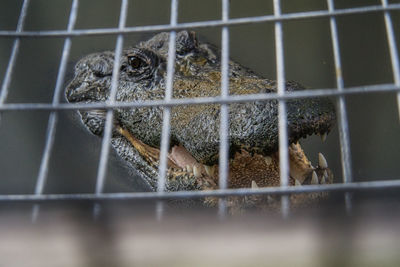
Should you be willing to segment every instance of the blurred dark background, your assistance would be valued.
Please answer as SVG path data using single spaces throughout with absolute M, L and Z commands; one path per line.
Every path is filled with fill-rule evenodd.
M 354 180 L 361 181 L 398 179 L 400 151 L 398 139 L 400 133 L 399 114 L 394 92 L 346 97 L 349 118 L 352 159 Z M 30 111 L 2 112 L 0 124 L 0 194 L 33 193 L 44 147 L 49 112 Z M 383 15 L 380 11 L 371 13 L 337 17 L 344 81 L 346 87 L 390 83 L 394 83 Z M 101 140 L 87 131 L 81 124 L 75 111 L 61 111 L 59 116 L 54 147 L 50 160 L 48 177 L 44 193 L 64 193 L 93 192 L 98 164 Z M 283 22 L 286 79 L 297 81 L 311 89 L 336 88 L 335 73 L 329 23 L 329 18 L 324 18 L 287 21 Z M 64 38 L 22 38 L 21 43 L 6 103 L 49 103 L 52 99 L 64 41 Z M 230 27 L 230 57 L 267 78 L 275 79 L 274 23 L 261 23 L 249 25 Z M 72 0 L 45 1 L 35 0 L 30 2 L 24 30 L 31 31 L 66 29 Z M 120 1 L 98 0 L 94 1 L 80 1 L 76 29 L 117 27 L 120 8 Z M 160 0 L 130 1 L 128 15 L 127 26 L 169 24 L 170 1 Z M 301 142 L 311 160 L 316 164 L 318 152 L 323 152 L 338 182 L 341 182 L 340 146 L 336 127 L 323 144 L 317 135 Z M 147 189 L 112 151 L 108 167 L 106 192 L 130 191 L 142 191 Z M 71 78 L 74 64 L 82 57 L 95 51 L 114 50 L 116 36 L 73 37 L 66 84 Z M 180 0 L 179 5 L 179 22 L 218 20 L 221 16 L 221 2 L 213 0 L 196 1 Z M 256 0 L 241 1 L 232 0 L 230 14 L 232 18 L 273 14 L 272 1 Z M 18 0 L 1 0 L 0 5 L 0 30 L 15 30 L 22 2 Z M 318 0 L 283 0 L 282 5 L 284 13 L 298 12 L 327 9 L 327 2 Z M 13 38 L 0 38 L 0 78 L 4 78 L 13 42 Z M 221 38 L 220 27 L 197 30 L 200 39 L 220 46 Z M 335 0 L 336 9 L 380 4 L 379 0 L 359 0 L 355 1 Z M 130 46 L 153 35 L 148 33 L 127 34 L 123 45 Z M 391 13 L 398 43 L 400 43 L 400 12 L 396 10 Z M 400 1 L 388 1 L 395 4 Z

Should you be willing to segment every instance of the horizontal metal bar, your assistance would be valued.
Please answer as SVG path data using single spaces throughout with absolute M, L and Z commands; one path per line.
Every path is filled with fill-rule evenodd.
M 181 30 L 191 28 L 219 27 L 226 26 L 233 26 L 258 23 L 295 20 L 327 17 L 360 14 L 396 10 L 400 10 L 400 4 L 391 4 L 384 7 L 380 5 L 377 5 L 336 10 L 332 12 L 326 10 L 303 12 L 283 14 L 278 16 L 270 15 L 252 17 L 236 18 L 230 19 L 226 21 L 218 20 L 204 21 L 178 24 L 175 26 L 169 24 L 159 25 L 143 26 L 127 27 L 123 29 L 114 28 L 92 29 L 75 30 L 71 32 L 65 30 L 45 31 L 25 31 L 21 32 L 11 31 L 0 31 L 0 37 L 53 37 L 73 37 L 82 36 L 105 35 L 111 35 L 126 34 L 140 32 L 157 32 L 164 31 Z
M 218 197 L 237 196 L 262 195 L 283 195 L 322 192 L 356 192 L 395 189 L 400 189 L 400 180 L 385 180 L 383 181 L 357 182 L 342 184 L 312 185 L 281 187 L 270 187 L 254 189 L 250 188 L 232 189 L 224 189 L 201 191 L 189 191 L 167 192 L 138 192 L 116 193 L 106 193 L 96 194 L 92 193 L 80 194 L 53 194 L 37 195 L 33 194 L 19 195 L 0 195 L 0 202 L 14 201 L 15 202 L 34 202 L 57 201 L 82 200 L 91 200 L 95 201 L 104 200 L 142 200 L 146 199 L 151 200 L 159 200 L 179 198 L 181 199 L 188 198 Z
M 366 94 L 375 93 L 381 93 L 400 92 L 400 86 L 396 86 L 395 84 L 380 84 L 378 85 L 372 85 L 346 88 L 342 91 L 338 91 L 337 88 L 329 89 L 319 89 L 305 90 L 285 93 L 285 95 L 279 95 L 275 93 L 236 95 L 232 95 L 222 98 L 220 96 L 212 97 L 187 98 L 181 99 L 173 99 L 167 102 L 163 100 L 151 100 L 132 102 L 116 102 L 112 104 L 102 102 L 96 103 L 76 103 L 72 104 L 68 103 L 61 103 L 56 106 L 45 103 L 14 103 L 0 104 L 0 111 L 23 111 L 30 110 L 43 111 L 66 110 L 80 110 L 103 109 L 110 110 L 119 108 L 124 109 L 143 107 L 166 106 L 194 105 L 205 104 L 228 104 L 249 102 L 270 100 L 295 99 L 319 97 Z

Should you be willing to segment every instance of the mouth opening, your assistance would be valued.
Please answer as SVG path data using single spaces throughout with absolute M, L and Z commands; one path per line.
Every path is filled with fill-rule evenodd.
M 250 152 L 245 149 L 241 149 L 233 154 L 229 161 L 229 188 L 246 188 L 271 187 L 280 185 L 279 162 L 279 152 L 274 152 L 266 155 Z M 217 164 L 211 166 L 199 163 L 182 145 L 175 145 L 170 150 L 168 156 L 168 173 L 169 177 L 181 177 L 183 176 L 195 178 L 202 189 L 218 189 L 218 183 L 219 177 Z M 318 156 L 318 163 L 314 166 L 307 157 L 300 144 L 298 142 L 289 144 L 289 167 L 290 171 L 289 186 L 299 186 L 309 184 L 314 185 L 332 183 L 333 179 L 333 175 L 329 169 L 326 159 L 320 152 Z M 158 169 L 160 149 L 145 144 L 136 138 L 127 130 L 117 126 L 117 131 L 129 141 L 132 145 L 149 164 Z M 325 141 L 327 133 L 321 134 L 322 141 Z

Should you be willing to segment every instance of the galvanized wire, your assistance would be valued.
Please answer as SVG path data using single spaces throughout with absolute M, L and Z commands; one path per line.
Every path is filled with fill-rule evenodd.
M 225 189 L 228 187 L 229 163 L 229 104 L 221 104 L 220 109 L 220 137 L 219 160 L 219 189 Z M 229 28 L 226 26 L 224 26 L 221 33 L 222 37 L 221 50 L 221 99 L 226 99 L 229 95 Z M 222 0 L 222 21 L 226 21 L 229 20 L 229 0 Z M 226 203 L 225 199 L 220 198 L 218 203 L 219 213 L 220 218 L 223 219 L 226 215 Z
M 376 5 L 359 7 L 335 10 L 333 13 L 326 10 L 301 12 L 282 14 L 278 16 L 272 15 L 237 18 L 232 18 L 225 22 L 221 20 L 213 20 L 197 22 L 184 23 L 180 23 L 175 26 L 167 25 L 159 25 L 127 27 L 121 30 L 116 28 L 96 29 L 91 29 L 75 30 L 70 33 L 64 30 L 46 31 L 24 31 L 20 32 L 10 31 L 0 31 L 0 36 L 9 37 L 32 37 L 36 38 L 49 37 L 62 37 L 104 35 L 113 35 L 134 33 L 141 32 L 156 32 L 177 30 L 204 28 L 230 26 L 245 25 L 257 23 L 298 20 L 329 17 L 334 17 L 359 14 L 382 12 L 385 11 L 400 10 L 400 4 L 388 4 L 385 8 L 381 5 Z
M 58 201 L 83 200 L 95 201 L 104 200 L 143 200 L 148 199 L 155 200 L 178 199 L 216 197 L 240 196 L 261 195 L 287 195 L 308 193 L 321 192 L 363 192 L 385 190 L 400 190 L 400 180 L 380 180 L 382 181 L 359 182 L 317 185 L 310 185 L 298 187 L 293 186 L 287 187 L 267 187 L 255 189 L 250 188 L 230 189 L 222 189 L 202 191 L 186 191 L 164 192 L 129 192 L 125 193 L 75 194 L 44 194 L 40 195 L 30 194 L 19 194 L 0 195 L 0 202 L 16 201 L 23 202 L 35 202 Z
M 96 183 L 95 194 L 99 194 L 103 192 L 105 182 L 108 163 L 109 152 L 111 143 L 112 130 L 113 124 L 113 109 L 107 110 L 105 125 L 104 127 L 100 158 L 98 168 Z M 117 92 L 119 76 L 119 64 L 114 64 L 113 68 L 111 84 L 110 93 L 108 100 L 106 101 L 106 105 L 114 104 L 115 102 Z M 128 0 L 122 0 L 119 21 L 119 29 L 123 29 L 125 27 L 127 15 Z M 115 51 L 114 58 L 114 62 L 120 62 L 122 54 L 123 46 L 124 36 L 120 34 L 117 38 Z M 94 216 L 97 217 L 100 211 L 100 207 L 97 203 L 94 208 Z
M 339 137 L 341 152 L 342 173 L 343 177 L 342 178 L 344 183 L 349 183 L 353 181 L 352 174 L 351 162 L 350 141 L 348 124 L 346 102 L 344 96 L 340 95 L 337 99 L 338 126 L 339 130 Z M 344 83 L 342 75 L 342 68 L 340 54 L 339 41 L 335 17 L 331 17 L 330 20 L 331 35 L 333 47 L 335 67 L 336 71 L 336 78 L 337 88 L 339 92 L 344 91 Z M 351 213 L 352 207 L 351 194 L 346 192 L 345 196 L 345 200 L 346 210 L 349 215 Z M 330 12 L 334 12 L 334 4 L 333 0 L 328 0 L 328 9 Z
M 170 127 L 171 111 L 171 107 L 165 106 L 163 110 L 163 119 L 161 140 L 160 153 L 159 175 L 158 179 L 157 188 L 157 192 L 164 192 L 166 185 L 166 181 L 168 157 L 168 153 L 170 142 Z M 176 31 L 171 31 L 169 36 L 167 68 L 166 88 L 164 100 L 167 104 L 172 99 L 173 91 L 173 82 L 176 51 L 175 45 L 176 39 Z M 171 0 L 171 5 L 170 24 L 173 26 L 177 24 L 178 10 L 178 0 Z M 162 219 L 164 209 L 163 208 L 163 203 L 159 202 L 157 205 L 156 215 L 158 220 Z
M 306 90 L 291 92 L 286 92 L 285 95 L 279 95 L 276 93 L 254 94 L 242 95 L 229 95 L 223 99 L 219 96 L 213 97 L 184 98 L 182 99 L 171 99 L 168 103 L 163 100 L 150 100 L 130 102 L 120 102 L 116 101 L 114 104 L 96 103 L 61 103 L 56 106 L 44 103 L 8 103 L 0 105 L 0 111 L 16 111 L 33 110 L 37 111 L 68 110 L 82 110 L 101 109 L 112 110 L 117 108 L 122 109 L 127 109 L 139 107 L 153 107 L 158 106 L 162 107 L 169 106 L 190 105 L 213 104 L 226 104 L 273 100 L 283 100 L 320 97 L 333 96 L 331 97 L 350 95 L 362 95 L 376 93 L 383 93 L 400 92 L 400 86 L 393 84 L 378 84 L 376 85 L 370 85 L 350 87 L 345 87 L 343 91 L 338 91 L 337 88 L 318 89 Z
M 392 66 L 394 83 L 398 86 L 400 86 L 400 67 L 399 56 L 397 50 L 396 40 L 393 27 L 391 16 L 388 10 L 384 10 L 384 16 L 387 33 L 388 40 L 388 44 L 390 52 Z M 399 120 L 400 118 L 400 92 L 398 93 L 397 94 L 397 101 L 399 116 Z M 388 4 L 387 0 L 381 0 L 382 6 L 384 8 L 388 7 L 389 4 Z
M 284 99 L 280 99 L 278 105 L 278 118 L 279 140 L 279 161 L 280 179 L 280 183 L 281 187 L 286 188 L 289 184 L 289 165 L 288 142 L 287 115 L 286 107 L 286 103 Z M 284 57 L 282 21 L 275 21 L 275 40 L 276 58 L 277 80 L 277 92 L 279 96 L 284 96 L 286 88 L 285 85 L 285 74 Z M 281 199 L 281 208 L 283 217 L 286 218 L 289 216 L 289 211 L 290 207 L 289 196 L 283 195 Z M 280 0 L 274 0 L 274 16 L 281 16 L 281 5 Z
M 44 187 L 46 182 L 49 166 L 49 161 L 54 142 L 58 117 L 57 111 L 51 111 L 47 127 L 44 151 L 43 153 L 35 188 L 35 194 L 39 195 L 43 193 Z M 52 102 L 52 106 L 56 106 L 60 103 L 60 99 L 63 88 L 67 65 L 71 47 L 71 38 L 67 37 L 64 42 L 64 45 L 58 73 Z M 72 31 L 74 28 L 77 16 L 78 11 L 78 7 L 79 1 L 75 0 L 72 3 L 69 20 L 67 28 L 68 31 Z M 36 204 L 33 208 L 32 217 L 32 221 L 36 222 L 39 210 L 39 206 Z
M 0 94 L 0 105 L 4 103 L 7 97 L 8 93 L 8 91 L 16 60 L 17 55 L 19 50 L 20 42 L 20 38 L 16 38 L 14 41 L 13 46 L 11 51 L 11 55 L 8 63 L 5 75 L 1 89 Z M 24 0 L 21 10 L 16 29 L 15 33 L 21 33 L 23 30 L 23 28 L 25 21 L 30 0 Z

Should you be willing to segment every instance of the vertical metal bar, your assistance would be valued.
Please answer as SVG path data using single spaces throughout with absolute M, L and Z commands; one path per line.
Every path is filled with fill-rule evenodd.
M 393 27 L 391 16 L 389 12 L 390 11 L 384 11 L 384 16 L 386 27 L 388 39 L 388 43 L 391 57 L 391 59 L 393 74 L 394 81 L 396 86 L 400 86 L 400 69 L 399 56 L 397 50 L 396 40 Z M 399 117 L 400 119 L 400 93 L 397 93 L 397 101 L 398 107 Z M 387 0 L 381 0 L 383 8 L 387 8 L 388 4 Z
M 288 143 L 287 123 L 286 100 L 279 100 L 278 118 L 279 120 L 279 149 L 280 171 L 280 183 L 281 187 L 287 187 L 289 184 L 289 166 Z M 278 20 L 275 24 L 275 36 L 276 54 L 277 76 L 277 91 L 278 95 L 283 96 L 285 93 L 285 73 L 284 60 L 283 41 L 282 22 Z M 290 208 L 290 204 L 289 197 L 290 196 L 286 195 L 281 197 L 281 205 L 282 215 L 285 219 L 289 216 Z M 280 0 L 274 0 L 274 16 L 280 16 L 281 14 Z
M 341 151 L 342 172 L 343 178 L 343 183 L 349 183 L 353 181 L 352 175 L 351 158 L 350 143 L 348 123 L 347 115 L 346 102 L 344 96 L 340 95 L 337 100 L 337 104 L 338 122 Z M 335 16 L 331 16 L 330 21 L 331 35 L 333 47 L 334 57 L 336 73 L 336 77 L 337 87 L 338 91 L 344 91 L 344 84 L 342 74 L 342 69 L 338 36 L 336 20 Z M 345 193 L 345 200 L 346 212 L 350 215 L 352 210 L 352 206 L 351 193 L 347 192 L 349 193 Z M 329 12 L 334 12 L 334 4 L 333 0 L 327 0 L 328 8 Z
M 229 104 L 221 104 L 220 119 L 220 139 L 219 162 L 219 189 L 225 189 L 228 187 L 229 161 L 228 163 L 229 157 Z M 221 98 L 224 99 L 229 96 L 229 29 L 227 25 L 222 28 L 221 61 Z M 227 22 L 229 19 L 229 0 L 222 0 L 222 21 Z M 218 209 L 219 218 L 222 219 L 226 216 L 226 200 L 223 198 L 219 198 Z
M 46 138 L 44 150 L 39 170 L 39 172 L 35 188 L 35 194 L 38 195 L 42 194 L 47 177 L 49 160 L 54 142 L 57 122 L 58 118 L 58 114 L 56 111 L 52 111 L 49 116 L 49 119 L 46 134 Z M 52 102 L 52 106 L 57 106 L 60 101 L 60 96 L 64 82 L 66 68 L 71 46 L 71 38 L 67 37 L 64 42 L 63 52 L 61 59 L 54 93 Z M 68 32 L 72 32 L 74 28 L 77 16 L 79 0 L 74 0 L 72 3 L 67 30 Z M 39 211 L 39 205 L 37 204 L 33 206 L 32 216 L 32 220 L 34 223 L 37 219 Z
M 113 122 L 113 110 L 108 110 L 106 116 L 106 120 L 104 128 L 101 151 L 99 163 L 98 168 L 96 186 L 95 190 L 95 194 L 97 195 L 102 193 L 104 188 L 105 180 L 107 169 L 107 165 L 109 154 L 111 139 Z M 106 104 L 110 105 L 114 104 L 117 92 L 119 75 L 119 70 L 120 68 L 119 63 L 121 58 L 124 38 L 122 34 L 118 34 L 117 38 L 115 52 L 110 94 Z M 118 29 L 122 31 L 125 27 L 127 15 L 128 0 L 121 0 L 121 6 Z M 99 214 L 100 210 L 100 205 L 96 203 L 94 209 L 94 215 L 95 219 Z
M 20 40 L 20 38 L 15 38 L 10 57 L 6 71 L 4 80 L 1 88 L 0 95 L 0 105 L 2 105 L 5 101 L 7 97 L 8 93 L 8 89 L 11 82 L 11 79 L 13 72 L 16 60 L 17 55 L 19 50 Z M 24 0 L 21 10 L 17 25 L 16 32 L 22 32 L 30 0 Z
M 162 132 L 160 153 L 160 157 L 159 174 L 157 186 L 157 192 L 161 193 L 165 191 L 166 183 L 167 167 L 168 157 L 168 153 L 170 141 L 170 127 L 171 107 L 164 107 L 163 112 L 163 119 Z M 168 103 L 172 99 L 173 88 L 175 57 L 175 53 L 176 31 L 171 31 L 169 38 L 169 48 L 168 53 L 167 72 L 166 87 L 164 100 Z M 170 26 L 176 26 L 177 22 L 178 10 L 178 0 L 171 0 Z M 161 220 L 164 212 L 163 206 L 163 202 L 159 201 L 157 204 L 156 215 L 158 220 Z

